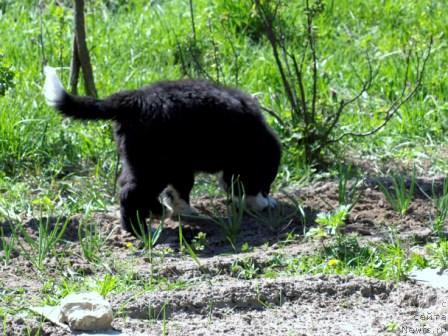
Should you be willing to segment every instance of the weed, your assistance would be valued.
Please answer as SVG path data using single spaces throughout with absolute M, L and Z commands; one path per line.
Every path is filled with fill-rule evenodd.
M 70 221 L 68 218 L 62 219 L 63 223 L 61 223 L 61 218 L 58 218 L 51 229 L 51 217 L 46 218 L 41 218 L 38 223 L 37 239 L 29 235 L 23 225 L 18 226 L 19 233 L 20 233 L 27 245 L 26 247 L 19 238 L 18 242 L 22 252 L 25 256 L 38 270 L 42 271 L 44 268 L 44 262 L 47 256 L 54 253 L 58 243 L 61 239 Z
M 241 252 L 246 253 L 252 250 L 252 249 L 248 243 L 246 242 L 244 242 L 241 246 Z
M 348 212 L 355 206 L 359 199 L 361 195 L 362 191 L 360 187 L 363 183 L 363 180 L 357 175 L 351 187 L 350 188 L 349 183 L 350 179 L 353 174 L 353 167 L 350 165 L 338 164 L 338 200 L 340 206 L 348 206 Z
M 117 279 L 114 275 L 108 274 L 106 274 L 103 279 L 103 280 L 98 281 L 97 286 L 97 291 L 101 296 L 105 297 L 115 289 L 117 285 Z
M 395 321 L 390 321 L 386 324 L 385 329 L 388 332 L 396 332 L 398 330 L 399 326 L 399 324 Z
M 445 236 L 445 223 L 448 217 L 448 180 L 444 178 L 442 193 L 439 197 L 433 188 L 432 197 L 433 203 L 436 209 L 436 214 L 434 219 L 432 223 L 433 230 L 439 238 Z
M 246 210 L 245 199 L 245 195 L 243 185 L 239 182 L 237 178 L 232 177 L 232 181 L 229 192 L 227 195 L 227 217 L 223 218 L 220 215 L 211 217 L 212 221 L 216 223 L 220 228 L 224 235 L 231 245 L 234 250 L 237 251 L 236 244 L 237 239 L 239 232 L 240 232 L 244 214 Z
M 445 239 L 441 239 L 434 243 L 427 244 L 425 248 L 428 254 L 428 263 L 430 267 L 436 268 L 440 268 L 444 269 L 448 268 L 448 241 Z
M 10 238 L 5 237 L 3 228 L 1 226 L 0 229 L 0 237 L 1 249 L 4 253 L 0 256 L 3 260 L 5 264 L 9 264 L 13 253 L 15 250 L 16 241 L 17 237 L 15 234 L 11 234 Z
M 345 205 L 340 206 L 331 212 L 322 212 L 317 215 L 316 222 L 319 226 L 318 231 L 316 230 L 317 236 L 324 236 L 328 234 L 332 236 L 340 236 L 341 232 L 340 231 L 345 224 L 345 221 L 349 211 L 349 206 Z M 309 234 L 312 235 L 312 233 Z
M 179 220 L 179 244 L 181 252 L 182 252 L 185 250 L 186 250 L 199 267 L 200 265 L 200 263 L 196 253 L 195 252 L 188 242 L 184 239 L 182 228 L 182 225 L 180 219 Z
M 115 230 L 112 230 L 108 235 L 108 237 L 103 237 L 97 225 L 93 222 L 88 220 L 82 220 L 80 222 L 78 228 L 78 237 L 83 255 L 86 260 L 93 263 L 98 263 L 100 260 L 100 254 L 104 245 L 106 240 L 113 234 Z M 89 221 L 89 224 L 83 224 L 87 221 Z
M 247 280 L 255 278 L 260 272 L 260 270 L 253 259 L 254 258 L 246 258 L 244 259 L 239 259 L 234 261 L 231 266 L 230 270 L 232 275 L 237 277 L 239 279 L 245 279 Z
M 415 166 L 412 174 L 409 187 L 406 186 L 406 178 L 401 174 L 396 174 L 392 175 L 392 190 L 385 186 L 383 183 L 379 182 L 379 186 L 386 198 L 391 207 L 396 211 L 402 216 L 406 214 L 412 201 L 414 195 L 416 179 L 415 170 Z
M 194 251 L 200 251 L 204 250 L 205 247 L 207 242 L 206 237 L 206 233 L 202 232 L 200 232 L 192 239 L 191 244 L 191 245 Z
M 369 248 L 361 247 L 356 237 L 351 235 L 341 235 L 336 238 L 329 246 L 324 247 L 323 253 L 327 259 L 330 258 L 329 266 L 335 266 L 339 261 L 343 262 L 346 266 L 353 267 L 357 267 L 361 264 L 369 260 L 371 252 Z
M 147 225 L 146 222 L 141 223 L 139 219 L 138 224 L 137 230 L 134 230 L 138 239 L 143 243 L 143 248 L 148 254 L 149 262 L 153 262 L 153 250 L 158 241 L 163 230 L 165 216 L 163 214 L 159 220 L 159 224 L 155 230 L 153 230 L 152 225 Z M 153 222 L 151 216 L 148 220 L 149 223 Z

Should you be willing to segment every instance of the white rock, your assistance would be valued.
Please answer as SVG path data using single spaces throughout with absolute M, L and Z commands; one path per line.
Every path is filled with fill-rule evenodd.
M 72 330 L 92 331 L 99 330 L 106 330 L 111 328 L 111 323 L 113 318 L 111 306 L 103 297 L 96 293 L 87 292 L 87 293 L 72 294 L 61 300 L 60 309 L 59 321 L 63 323 L 67 323 Z

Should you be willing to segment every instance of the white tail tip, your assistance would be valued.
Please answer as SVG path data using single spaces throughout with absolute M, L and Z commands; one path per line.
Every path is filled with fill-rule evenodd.
M 46 77 L 43 89 L 43 91 L 47 104 L 51 106 L 56 106 L 62 101 L 63 97 L 65 91 L 57 75 L 55 68 L 48 66 L 44 66 L 44 73 Z

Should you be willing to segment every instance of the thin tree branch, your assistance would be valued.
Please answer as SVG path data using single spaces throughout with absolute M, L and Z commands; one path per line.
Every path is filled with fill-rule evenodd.
M 404 79 L 406 82 L 403 83 L 404 87 L 400 95 L 390 106 L 386 112 L 386 116 L 382 123 L 376 127 L 368 131 L 364 132 L 347 132 L 342 134 L 336 138 L 326 142 L 325 146 L 326 145 L 338 142 L 344 138 L 349 136 L 352 137 L 364 137 L 372 135 L 376 133 L 382 129 L 389 122 L 399 109 L 413 97 L 420 88 L 422 83 L 426 68 L 426 66 L 431 54 L 433 43 L 433 37 L 431 37 L 430 41 L 426 50 L 426 54 L 423 59 L 421 67 L 417 66 L 417 79 L 414 88 L 405 96 L 406 89 L 407 85 L 407 80 L 409 75 L 410 63 L 410 53 L 407 54 L 406 67 L 406 71 Z M 420 63 L 420 59 L 418 57 L 418 63 Z
M 216 77 L 215 81 L 220 84 L 220 70 L 222 74 L 223 73 L 221 67 L 220 56 L 219 52 L 218 47 L 214 38 L 214 36 L 211 22 L 209 20 L 208 23 L 208 27 L 210 32 L 212 47 L 213 45 L 213 54 L 216 72 Z M 224 79 L 224 84 L 225 84 L 225 80 Z M 224 74 L 223 77 L 224 78 Z
M 286 126 L 286 124 L 278 114 L 274 111 L 263 106 L 260 106 L 262 110 L 263 110 L 269 114 L 276 119 L 276 120 L 280 125 L 285 126 Z
M 309 44 L 311 53 L 312 61 L 312 86 L 311 119 L 314 124 L 315 120 L 316 110 L 317 92 L 317 84 L 318 78 L 317 63 L 316 46 L 316 42 L 315 38 L 313 34 L 313 15 L 310 10 L 309 6 L 309 2 L 310 1 L 306 0 L 306 6 L 307 24 L 306 29 L 307 27 L 307 37 Z
M 299 87 L 300 101 L 302 108 L 302 113 L 304 117 L 304 121 L 307 126 L 308 123 L 308 111 L 306 94 L 304 86 L 303 74 L 302 70 L 302 66 L 299 67 L 296 59 L 294 55 L 290 54 L 289 56 L 292 60 L 296 78 Z
M 193 39 L 196 45 L 196 32 L 195 25 L 194 14 L 193 1 L 191 0 L 189 0 L 189 6 L 190 12 L 191 24 L 193 36 Z
M 293 92 L 290 84 L 286 77 L 283 65 L 279 56 L 277 39 L 274 30 L 273 25 L 273 21 L 274 17 L 270 14 L 266 14 L 265 8 L 261 5 L 260 0 L 254 0 L 257 9 L 263 21 L 264 26 L 266 35 L 271 45 L 275 61 L 278 69 L 280 73 L 284 88 L 293 111 L 297 112 L 297 104 L 294 98 Z
M 239 86 L 239 55 L 235 47 L 233 40 L 230 35 L 228 30 L 228 26 L 226 25 L 222 22 L 222 27 L 225 33 L 226 39 L 228 43 L 229 43 L 233 54 L 235 67 L 234 74 L 235 82 L 235 86 Z

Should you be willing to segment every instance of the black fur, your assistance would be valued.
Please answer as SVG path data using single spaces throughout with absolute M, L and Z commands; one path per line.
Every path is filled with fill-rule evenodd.
M 222 171 L 224 182 L 230 186 L 232 176 L 238 176 L 247 195 L 256 195 L 260 192 L 266 196 L 277 173 L 281 154 L 280 142 L 265 121 L 256 100 L 238 90 L 219 86 L 205 81 L 182 80 L 161 82 L 133 91 L 121 91 L 102 100 L 76 96 L 65 93 L 56 106 L 61 113 L 70 117 L 86 120 L 110 119 L 115 121 L 115 135 L 123 165 L 120 181 L 121 188 L 120 197 L 122 226 L 129 232 L 138 233 L 137 222 L 143 223 L 150 214 L 160 215 L 163 209 L 158 199 L 159 194 L 170 184 L 177 190 L 181 198 L 189 204 L 189 197 L 194 181 L 194 174 L 198 172 L 214 173 Z

